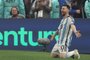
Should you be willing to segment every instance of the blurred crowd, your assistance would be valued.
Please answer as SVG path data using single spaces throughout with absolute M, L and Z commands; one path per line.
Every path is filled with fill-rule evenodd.
M 75 18 L 90 18 L 90 0 L 0 0 L 0 18 L 55 18 L 53 19 L 57 18 L 61 18 L 62 17 L 60 9 L 61 9 L 62 5 L 66 5 L 66 4 L 70 6 L 71 7 L 70 11 L 70 15 L 71 15 Z

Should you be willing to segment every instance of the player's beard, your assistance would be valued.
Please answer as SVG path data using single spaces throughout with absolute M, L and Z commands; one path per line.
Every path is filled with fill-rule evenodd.
M 69 14 L 66 12 L 62 12 L 62 16 L 65 17 Z
M 62 15 L 63 17 L 66 16 L 66 13 L 62 12 Z

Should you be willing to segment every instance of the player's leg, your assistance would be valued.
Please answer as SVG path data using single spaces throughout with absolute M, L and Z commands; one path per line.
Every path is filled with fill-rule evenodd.
M 75 53 L 75 51 L 72 51 L 68 52 L 67 50 L 65 51 L 60 52 L 59 57 L 62 58 L 67 58 L 72 57 Z
M 69 58 L 73 56 L 73 58 L 75 58 L 79 59 L 80 57 L 79 52 L 78 54 L 78 50 L 75 49 L 75 50 L 68 52 L 69 50 L 67 46 L 66 49 L 65 47 L 63 51 L 61 48 L 59 56 L 61 58 Z
M 62 52 L 59 54 L 59 58 L 66 58 L 66 52 Z
M 68 58 L 73 56 L 73 58 L 80 59 L 80 56 L 78 50 L 74 49 L 76 50 L 71 51 L 66 53 L 66 58 Z
M 71 39 L 69 37 L 65 37 L 69 39 L 65 40 L 64 39 L 62 45 L 65 44 L 64 48 L 64 52 L 61 52 L 60 54 L 60 58 L 68 58 L 74 55 L 74 53 L 76 52 L 72 51 L 69 52 L 68 46 L 71 45 L 71 43 L 70 45 Z
M 66 58 L 72 57 L 75 53 L 75 51 L 71 51 L 66 53 Z
M 57 43 L 56 43 L 53 48 L 51 52 L 51 57 L 55 58 L 58 57 L 59 57 L 58 45 Z
M 68 47 L 64 46 L 62 48 L 62 45 L 59 51 L 60 51 L 59 57 L 62 58 L 66 58 L 66 55 L 68 51 Z
M 64 47 L 63 50 L 61 47 L 59 50 L 60 54 L 59 55 L 60 58 L 68 58 L 73 56 L 73 58 L 79 59 L 80 57 L 79 53 L 77 49 L 74 50 L 69 52 L 69 51 L 68 47 Z
M 80 59 L 80 55 L 77 49 L 73 50 L 75 51 L 74 58 Z

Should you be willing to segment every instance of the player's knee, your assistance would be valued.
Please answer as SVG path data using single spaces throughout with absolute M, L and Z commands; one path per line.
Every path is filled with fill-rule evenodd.
M 65 57 L 66 59 L 66 52 L 63 52 L 59 54 L 59 57 L 64 59 Z
M 59 57 L 59 53 L 53 52 L 55 53 L 51 53 L 51 57 L 56 58 L 57 58 Z

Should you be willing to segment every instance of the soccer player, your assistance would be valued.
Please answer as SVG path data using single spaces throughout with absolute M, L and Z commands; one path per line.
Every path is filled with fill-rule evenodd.
M 80 57 L 79 52 L 78 54 L 78 50 L 75 49 L 75 50 L 69 52 L 68 46 L 69 48 L 72 38 L 72 33 L 74 32 L 77 38 L 78 36 L 78 39 L 81 35 L 80 32 L 76 30 L 76 28 L 74 24 L 74 18 L 73 17 L 69 15 L 70 7 L 67 5 L 63 5 L 61 9 L 61 11 L 63 18 L 61 21 L 59 26 L 58 29 L 54 35 L 52 35 L 51 40 L 53 40 L 56 35 L 59 34 L 59 39 L 53 48 L 51 54 L 52 57 L 56 57 L 65 58 L 71 57 L 79 59 Z

